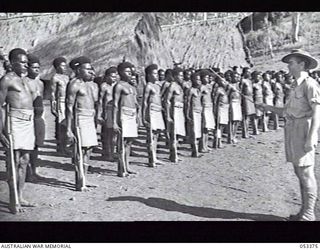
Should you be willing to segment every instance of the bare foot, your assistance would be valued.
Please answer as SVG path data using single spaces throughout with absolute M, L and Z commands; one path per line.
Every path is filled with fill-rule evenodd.
M 130 170 L 132 169 L 127 169 L 128 174 L 137 174 L 137 172 Z
M 77 186 L 76 191 L 86 192 L 89 191 L 89 188 L 85 186 L 83 187 L 78 187 Z
M 96 184 L 90 183 L 88 183 L 85 185 L 89 188 L 95 188 L 100 187 Z
M 203 149 L 198 151 L 201 153 L 209 153 L 209 150 L 207 149 Z
M 20 199 L 20 205 L 23 207 L 34 207 L 38 206 L 38 204 L 30 202 L 26 200 L 22 199 Z
M 22 213 L 20 212 L 25 212 L 25 208 L 24 210 L 19 204 L 17 205 L 9 205 L 9 207 L 8 207 L 10 212 L 13 214 Z
M 123 173 L 118 173 L 117 176 L 120 177 L 127 177 L 130 175 L 126 172 L 121 172 Z
M 156 159 L 155 164 L 160 165 L 165 165 L 165 163 L 159 160 L 157 160 Z

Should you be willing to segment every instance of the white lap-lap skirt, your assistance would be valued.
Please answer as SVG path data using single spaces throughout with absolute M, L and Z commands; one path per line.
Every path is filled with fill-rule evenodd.
M 232 101 L 230 107 L 230 115 L 231 121 L 241 121 L 242 119 L 242 112 L 241 105 L 240 101 Z
M 34 121 L 34 110 L 30 110 L 10 108 L 9 116 L 11 117 L 11 130 L 13 141 L 13 149 L 16 150 L 34 150 L 35 144 Z
M 93 109 L 77 109 L 78 127 L 79 125 L 80 131 L 80 132 L 82 147 L 89 147 L 96 146 L 98 145 L 98 141 L 96 129 L 94 120 L 95 116 L 95 110 Z
M 204 128 L 208 129 L 208 130 L 212 129 L 211 130 L 215 129 L 216 123 L 215 125 L 215 120 L 213 112 L 213 106 L 204 106 L 203 111 L 203 122 Z
M 174 115 L 173 120 L 174 118 L 175 133 L 176 135 L 185 136 L 186 136 L 185 121 L 185 117 L 184 112 L 183 105 L 182 105 L 178 107 L 176 105 L 174 108 Z
M 138 137 L 138 130 L 137 117 L 137 113 L 135 108 L 122 107 L 121 109 L 121 113 L 120 117 L 121 121 L 122 137 L 125 138 L 133 138 Z
M 193 116 L 193 131 L 195 138 L 196 139 L 201 138 L 202 134 L 202 130 L 201 125 L 202 117 L 201 110 L 193 110 L 192 114 Z
M 152 104 L 151 103 L 150 110 L 150 117 L 151 129 L 155 131 L 158 130 L 165 130 L 164 117 L 163 119 L 162 107 L 158 105 Z
M 227 125 L 229 121 L 229 104 L 219 104 L 218 111 L 219 124 L 223 125 Z
M 265 104 L 273 106 L 274 105 L 273 101 L 273 97 L 271 96 L 267 96 L 269 97 L 265 97 Z M 271 114 L 271 113 L 272 112 L 268 111 L 264 113 Z

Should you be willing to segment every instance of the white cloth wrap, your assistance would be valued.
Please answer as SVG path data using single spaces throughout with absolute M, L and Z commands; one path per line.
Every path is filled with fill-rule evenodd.
M 95 110 L 93 109 L 83 109 L 77 108 L 76 112 L 77 112 L 78 125 L 80 129 L 80 132 L 82 147 L 88 147 L 97 146 L 98 144 L 98 140 L 97 135 L 94 118 L 95 118 Z
M 9 116 L 11 117 L 11 130 L 13 141 L 13 149 L 16 150 L 34 150 L 35 144 L 34 120 L 34 110 L 18 109 L 14 108 L 10 108 Z
M 123 107 L 121 107 L 121 115 L 120 117 L 121 121 L 122 137 L 125 138 L 133 138 L 138 137 L 138 130 L 137 117 L 137 113 L 135 108 Z

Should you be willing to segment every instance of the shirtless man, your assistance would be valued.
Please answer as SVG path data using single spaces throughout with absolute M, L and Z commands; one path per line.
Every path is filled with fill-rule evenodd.
M 166 98 L 166 110 L 167 120 L 169 124 L 170 140 L 170 161 L 175 162 L 179 161 L 177 150 L 178 145 L 177 136 L 182 136 L 182 137 L 186 136 L 185 122 L 184 107 L 184 102 L 183 79 L 183 70 L 177 66 L 173 71 L 173 76 L 174 80 L 169 87 L 168 92 Z
M 165 71 L 163 69 L 159 69 L 158 72 L 158 80 L 161 82 L 165 81 Z
M 105 71 L 104 82 L 100 85 L 99 102 L 99 113 L 101 113 L 101 118 L 103 121 L 101 135 L 103 152 L 102 155 L 105 156 L 108 161 L 114 161 L 114 155 L 113 157 L 115 146 L 116 136 L 113 130 L 113 119 L 112 115 L 113 105 L 113 90 L 118 80 L 118 73 L 116 67 L 110 67 Z
M 237 143 L 236 134 L 237 133 L 239 124 L 242 120 L 241 100 L 240 91 L 240 75 L 236 71 L 232 73 L 231 78 L 231 84 L 228 85 L 229 94 L 230 106 L 230 112 L 229 131 L 229 135 L 228 142 L 233 144 Z
M 263 79 L 262 83 L 263 93 L 263 100 L 265 104 L 269 105 L 273 105 L 274 94 L 273 93 L 270 81 L 270 74 L 266 72 L 262 75 Z M 263 115 L 263 132 L 265 132 L 269 131 L 268 127 L 269 121 L 269 117 L 271 113 L 270 111 L 266 111 Z
M 57 148 L 57 152 L 61 153 L 65 153 L 64 137 L 66 132 L 66 122 L 65 118 L 66 106 L 66 95 L 67 85 L 69 81 L 69 77 L 67 74 L 67 68 L 66 59 L 63 57 L 58 57 L 53 61 L 53 65 L 56 71 L 51 80 L 51 110 L 52 114 L 56 117 L 56 134 Z
M 33 100 L 34 114 L 35 143 L 35 149 L 31 152 L 30 157 L 30 164 L 27 170 L 27 180 L 33 181 L 42 177 L 37 171 L 38 164 L 38 150 L 40 146 L 43 146 L 45 137 L 45 122 L 43 117 L 44 113 L 43 99 L 44 87 L 43 82 L 39 79 L 40 69 L 40 63 L 39 59 L 35 56 L 29 53 L 28 58 L 28 75 L 24 79 L 26 84 L 29 88 L 31 92 Z
M 167 120 L 167 116 L 166 111 L 167 110 L 166 105 L 166 100 L 168 92 L 170 86 L 174 80 L 172 74 L 172 69 L 167 69 L 165 72 L 165 80 L 162 85 L 161 90 L 162 105 L 163 109 L 163 114 L 165 121 L 165 126 L 166 130 L 165 133 L 166 138 L 166 142 L 167 148 L 170 144 L 170 139 L 169 124 Z
M 273 103 L 275 107 L 284 107 L 284 101 L 283 84 L 283 76 L 280 71 L 275 74 L 275 82 L 273 86 L 274 98 L 274 103 Z M 275 113 L 273 115 L 274 124 L 274 128 L 275 130 L 279 129 L 279 115 Z
M 130 174 L 135 174 L 135 172 L 129 169 L 129 159 L 131 147 L 133 140 L 138 137 L 138 112 L 137 91 L 131 80 L 132 78 L 132 64 L 128 62 L 123 62 L 118 65 L 117 69 L 120 77 L 120 81 L 116 84 L 114 88 L 113 99 L 113 129 L 118 135 L 118 177 L 126 177 Z
M 210 150 L 208 146 L 209 135 L 209 131 L 211 131 L 215 129 L 215 120 L 213 111 L 213 107 L 212 90 L 211 86 L 209 83 L 209 76 L 212 74 L 207 70 L 201 70 L 200 73 L 201 82 L 202 84 L 200 88 L 201 92 L 201 103 L 203 108 L 202 111 L 202 120 L 201 129 L 202 133 L 199 147 L 199 151 L 202 153 L 208 153 Z
M 228 82 L 223 79 L 223 74 L 219 73 L 220 77 L 221 78 L 217 77 L 216 79 L 218 86 L 215 92 L 214 97 L 214 103 L 216 118 L 216 133 L 214 145 L 214 148 L 222 148 L 222 144 L 221 140 L 222 138 L 222 134 L 224 130 L 228 124 L 229 120 L 229 99 L 227 90 L 227 83 Z
M 157 144 L 159 133 L 165 129 L 164 121 L 163 116 L 162 110 L 161 95 L 161 82 L 157 81 L 158 77 L 158 73 L 157 71 L 158 67 L 156 64 L 152 64 L 145 68 L 146 80 L 147 83 L 144 90 L 142 110 L 142 117 L 144 125 L 147 129 L 147 140 L 149 160 L 149 167 L 156 167 L 156 164 L 163 164 L 157 158 L 156 154 Z
M 97 86 L 93 81 L 95 75 L 89 58 L 83 57 L 78 62 L 77 70 L 78 76 L 70 81 L 68 85 L 67 94 L 66 120 L 67 128 L 67 140 L 75 142 L 76 140 L 77 147 L 75 147 L 75 152 L 73 162 L 75 164 L 76 170 L 75 176 L 76 178 L 76 191 L 85 191 L 89 185 L 86 185 L 85 178 L 89 165 L 89 160 L 93 147 L 98 145 L 97 136 L 94 119 L 95 119 L 95 103 L 98 99 L 98 90 Z M 81 146 L 81 152 L 77 149 Z M 81 163 L 81 162 L 83 162 L 83 167 Z
M 242 77 L 240 86 L 241 90 L 241 93 L 246 97 L 242 97 L 242 111 L 243 115 L 242 128 L 242 138 L 249 138 L 249 121 L 251 121 L 251 124 L 254 124 L 255 115 L 256 111 L 253 101 L 253 88 L 250 69 L 248 67 L 244 67 L 246 68 L 243 68 Z
M 255 71 L 252 73 L 253 81 L 253 96 L 254 102 L 255 104 L 259 104 L 263 103 L 263 97 L 262 78 L 262 73 L 257 71 Z M 259 120 L 262 121 L 263 117 L 263 113 L 260 109 L 256 109 L 256 113 L 253 126 L 253 134 L 256 135 L 260 134 L 259 129 L 258 131 Z
M 184 114 L 186 117 L 187 113 L 187 103 L 186 105 L 187 99 L 187 93 L 190 88 L 191 88 L 192 84 L 190 79 L 192 72 L 191 74 L 191 70 L 187 69 L 183 71 L 183 75 L 184 79 L 183 84 L 184 100 Z M 185 121 L 186 134 L 185 141 L 186 142 L 188 143 L 190 132 L 191 134 L 190 128 L 190 124 L 187 123 L 187 121 Z
M 23 49 L 17 48 L 9 51 L 9 59 L 13 69 L 13 71 L 3 76 L 0 82 L 0 106 L 3 106 L 5 101 L 9 107 L 6 121 L 7 125 L 7 129 L 4 128 L 2 116 L 2 112 L 0 112 L 0 138 L 3 145 L 8 149 L 7 154 L 7 167 L 9 191 L 10 198 L 9 205 L 9 210 L 13 213 L 22 212 L 21 206 L 34 206 L 36 205 L 24 200 L 23 195 L 22 195 L 26 177 L 26 172 L 30 157 L 30 152 L 35 148 L 34 119 L 33 98 L 29 87 L 24 82 L 22 76 L 27 74 L 28 62 L 27 54 Z M 9 129 L 13 138 L 14 161 L 17 180 L 17 183 L 14 183 L 12 170 L 10 166 L 9 147 L 9 143 L 7 138 L 4 134 L 8 133 Z M 17 199 L 16 201 L 15 190 L 17 190 Z
M 199 157 L 199 150 L 197 142 L 197 139 L 200 139 L 202 134 L 201 127 L 202 114 L 201 93 L 201 79 L 199 71 L 198 73 L 191 74 L 191 78 L 192 86 L 187 92 L 187 112 L 186 119 L 187 121 L 190 125 L 190 133 L 191 131 L 190 140 L 192 152 L 192 157 Z

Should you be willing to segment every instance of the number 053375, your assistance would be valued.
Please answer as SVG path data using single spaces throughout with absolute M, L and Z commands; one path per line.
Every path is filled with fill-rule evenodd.
M 318 244 L 313 244 L 315 243 L 311 244 L 306 244 L 305 242 L 304 244 L 300 244 L 300 248 L 303 249 L 317 249 L 318 248 Z

